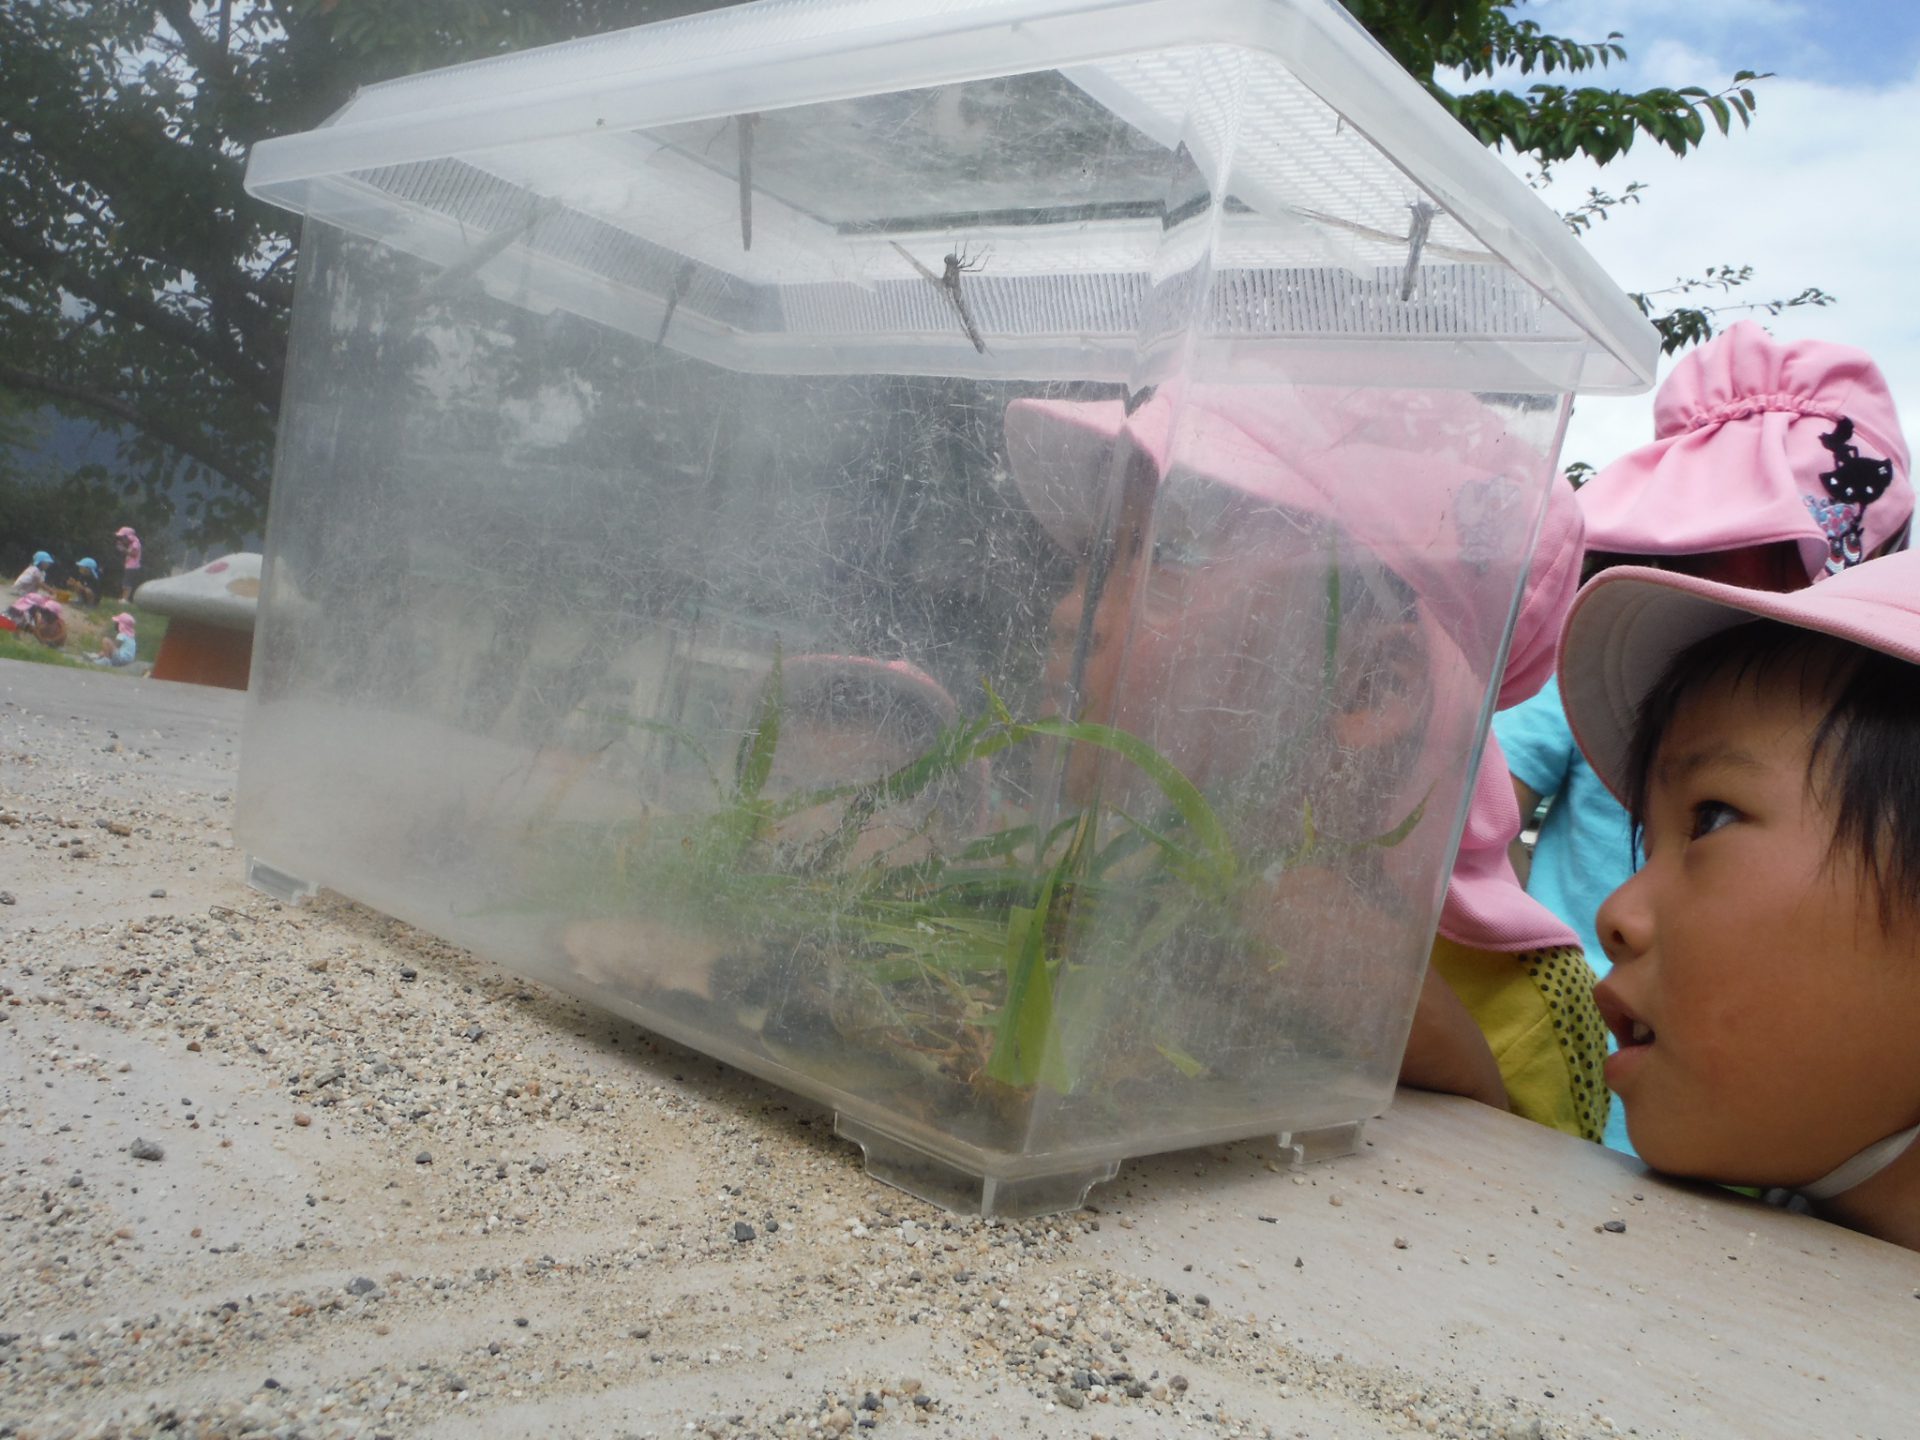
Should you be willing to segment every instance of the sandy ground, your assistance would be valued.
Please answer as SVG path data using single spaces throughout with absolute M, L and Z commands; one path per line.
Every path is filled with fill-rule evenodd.
M 1012 1224 L 953 1218 L 869 1179 L 820 1111 L 340 899 L 289 909 L 244 887 L 228 827 L 241 696 L 18 664 L 0 666 L 0 1263 L 0 1436 L 132 1435 L 425 1436 L 834 1436 L 872 1430 L 935 1437 L 1368 1436 L 1416 1433 L 1512 1440 L 1595 1434 L 1712 1433 L 1712 1357 L 1668 1355 L 1644 1315 L 1603 1336 L 1590 1313 L 1637 1282 L 1607 1215 L 1701 1229 L 1700 1202 L 1517 1121 L 1435 1106 L 1425 1142 L 1397 1108 L 1362 1155 L 1293 1175 L 1255 1143 L 1136 1163 L 1080 1214 Z M 1541 1237 L 1500 1279 L 1534 1307 L 1499 1345 L 1486 1341 L 1512 1291 L 1463 1291 L 1501 1258 L 1482 1240 L 1439 1239 L 1447 1207 L 1484 1207 L 1514 1181 L 1486 1168 L 1431 1196 L 1411 1179 L 1490 1121 L 1519 1148 L 1514 1174 L 1574 1152 L 1612 1192 L 1552 1190 L 1498 1220 Z M 1793 1433 L 1881 1433 L 1829 1406 L 1793 1362 L 1760 1359 L 1773 1382 L 1841 1425 Z M 1916 1274 L 1894 1269 L 1884 1298 L 1848 1301 L 1876 1332 L 1915 1309 Z M 1842 1319 L 1791 1355 L 1837 1368 L 1856 1341 Z M 1733 1289 L 1707 1318 L 1667 1305 L 1676 1326 L 1735 1325 L 1756 1297 Z M 1821 1225 L 1775 1250 L 1850 1264 Z M 1588 1375 L 1570 1357 L 1583 1329 L 1622 1353 Z M 1675 1370 L 1628 1416 L 1633 1367 Z M 1805 1285 L 1791 1268 L 1763 1274 L 1761 1296 Z M 1860 1400 L 1869 1417 L 1910 1390 Z

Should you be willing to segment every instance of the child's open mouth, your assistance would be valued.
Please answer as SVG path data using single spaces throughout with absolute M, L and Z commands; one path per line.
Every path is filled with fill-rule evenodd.
M 1616 1052 L 1608 1057 L 1605 1069 L 1606 1083 L 1616 1091 L 1652 1048 L 1656 1039 L 1655 1028 L 1633 1013 L 1602 984 L 1595 991 L 1595 999 L 1602 1016 L 1617 1044 Z
M 1604 1021 L 1621 1049 L 1651 1044 L 1655 1038 L 1654 1028 L 1631 1011 L 1603 982 L 1594 989 L 1594 999 Z

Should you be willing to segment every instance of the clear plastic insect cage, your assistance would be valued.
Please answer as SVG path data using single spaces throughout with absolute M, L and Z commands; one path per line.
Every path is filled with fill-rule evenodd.
M 1546 211 L 1327 0 L 770 1 L 368 87 L 321 129 L 257 146 L 249 189 L 304 214 L 299 285 L 243 758 L 239 827 L 256 882 L 287 896 L 326 886 L 830 1106 L 874 1173 L 951 1207 L 1012 1215 L 1074 1206 L 1127 1156 L 1264 1133 L 1305 1155 L 1345 1150 L 1389 1098 L 1448 874 L 1497 670 L 1573 392 L 1645 387 L 1655 336 Z

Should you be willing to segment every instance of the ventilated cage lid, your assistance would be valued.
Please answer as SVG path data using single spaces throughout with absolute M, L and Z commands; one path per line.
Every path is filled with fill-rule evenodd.
M 568 310 L 738 371 L 962 373 L 987 377 L 1158 380 L 1158 371 L 1524 391 L 1636 391 L 1652 383 L 1658 336 L 1547 207 L 1455 122 L 1331 0 L 765 0 L 367 87 L 320 129 L 257 145 L 246 176 L 252 194 L 427 260 L 439 271 L 417 291 L 421 308 L 473 286 L 535 311 Z

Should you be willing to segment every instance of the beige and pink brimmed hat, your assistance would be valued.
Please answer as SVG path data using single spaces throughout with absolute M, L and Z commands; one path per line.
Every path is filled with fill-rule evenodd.
M 1806 589 L 1786 594 L 1751 590 L 1643 567 L 1620 567 L 1602 573 L 1579 592 L 1561 643 L 1559 673 L 1562 696 L 1573 733 L 1599 778 L 1621 800 L 1638 711 L 1675 656 L 1708 636 L 1762 618 L 1822 633 L 1920 665 L 1920 552 L 1905 552 L 1869 561 Z M 1916 674 L 1915 694 L 1920 697 L 1920 673 Z
M 1572 490 L 1556 479 L 1529 558 L 1493 550 L 1531 532 L 1508 507 L 1537 507 L 1544 456 L 1509 429 L 1495 409 L 1466 394 L 1333 388 L 1166 386 L 1130 411 L 1122 402 L 1015 401 L 1004 422 L 1012 473 L 1032 513 L 1068 554 L 1080 554 L 1101 520 L 1113 446 L 1124 439 L 1165 478 L 1187 482 L 1164 488 L 1156 506 L 1157 531 L 1191 537 L 1203 552 L 1216 542 L 1230 547 L 1240 521 L 1262 509 L 1329 520 L 1400 576 L 1418 596 L 1433 648 L 1436 683 L 1481 694 L 1509 620 L 1512 590 L 1494 578 L 1524 565 L 1526 580 L 1497 685 L 1497 705 L 1512 705 L 1538 691 L 1551 673 L 1557 634 L 1578 582 L 1583 526 Z M 1522 824 L 1503 758 L 1490 734 L 1442 728 L 1432 733 L 1418 783 L 1426 785 L 1485 745 L 1440 920 L 1442 934 L 1477 949 L 1520 951 L 1575 943 L 1575 935 L 1521 889 L 1506 855 Z M 1478 710 L 1437 695 L 1437 712 Z

